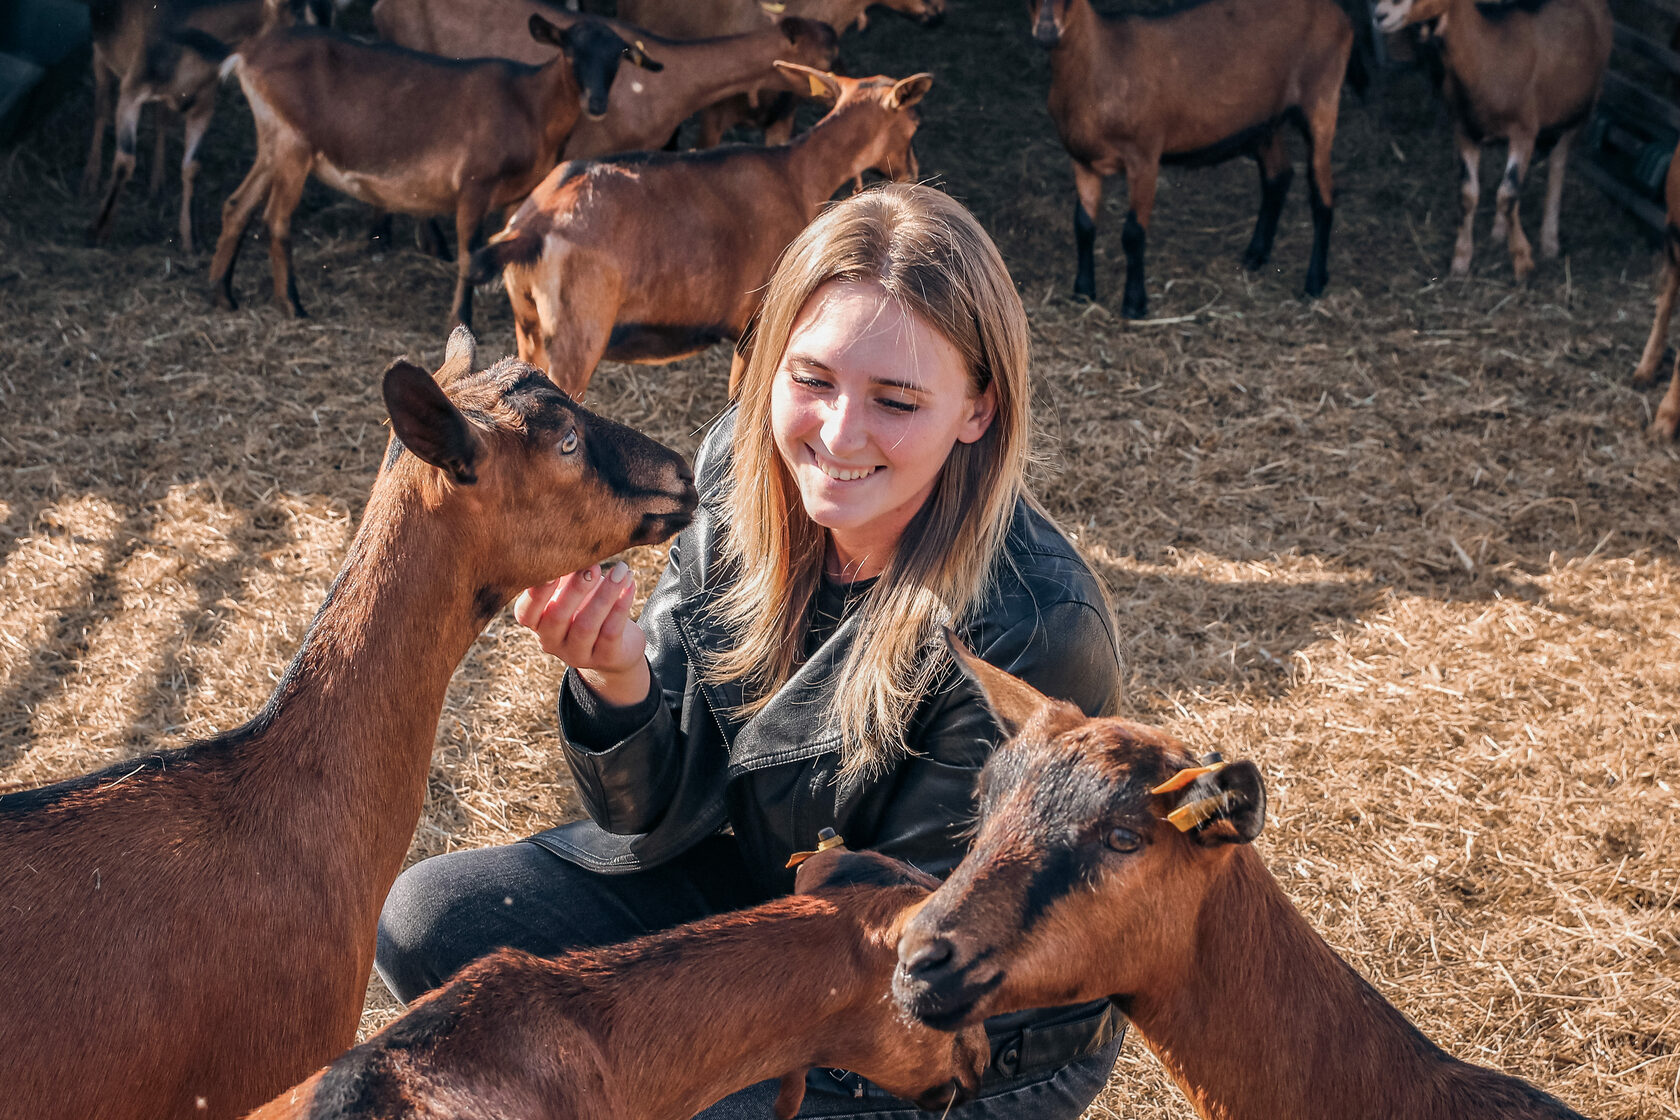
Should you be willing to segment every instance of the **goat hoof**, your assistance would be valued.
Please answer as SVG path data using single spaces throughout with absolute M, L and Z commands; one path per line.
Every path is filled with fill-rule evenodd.
M 1657 441 L 1673 441 L 1676 437 L 1677 431 L 1680 427 L 1680 415 L 1666 415 L 1660 411 L 1648 429 L 1650 437 Z
M 1121 308 L 1122 319 L 1140 321 L 1147 318 L 1147 301 L 1141 299 L 1134 301 L 1123 301 Z
M 1648 388 L 1657 380 L 1659 369 L 1669 365 L 1674 362 L 1674 352 L 1672 347 L 1665 349 L 1659 360 L 1648 368 L 1643 366 L 1637 367 L 1632 376 L 1630 384 L 1635 388 Z
M 1322 296 L 1327 287 L 1328 281 L 1327 276 L 1309 276 L 1306 281 L 1304 289 L 1306 297 L 1315 299 Z
M 1073 289 L 1072 298 L 1077 302 L 1083 302 L 1092 303 L 1096 302 L 1096 294 L 1094 284 L 1076 282 Z
M 1242 262 L 1245 269 L 1251 272 L 1256 272 L 1265 266 L 1269 256 L 1269 252 L 1251 247 L 1245 252 Z
M 1541 244 L 1541 257 L 1544 259 L 1555 259 L 1559 257 L 1560 253 L 1560 245 L 1556 240 L 1548 241 L 1543 238 Z
M 215 303 L 218 308 L 225 311 L 238 311 L 238 302 L 230 291 L 218 290 L 215 295 Z

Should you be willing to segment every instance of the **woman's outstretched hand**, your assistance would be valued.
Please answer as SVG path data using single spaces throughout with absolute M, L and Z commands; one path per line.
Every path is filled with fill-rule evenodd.
M 601 700 L 616 707 L 638 704 L 648 695 L 651 679 L 645 655 L 646 639 L 639 625 L 629 617 L 636 586 L 627 566 L 620 561 L 604 573 L 598 564 L 520 593 L 513 606 L 516 621 L 535 632 L 544 651 L 565 661 Z

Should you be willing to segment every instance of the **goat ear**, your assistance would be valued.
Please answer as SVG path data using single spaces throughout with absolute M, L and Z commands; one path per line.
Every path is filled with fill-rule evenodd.
M 535 40 L 558 48 L 570 58 L 570 42 L 568 32 L 544 19 L 541 15 L 533 13 L 530 17 L 528 23 L 529 32 Z
M 469 328 L 463 324 L 455 326 L 447 343 L 444 363 L 437 373 L 435 379 L 440 386 L 447 386 L 459 378 L 472 372 L 476 361 L 476 341 Z
M 664 69 L 663 64 L 653 59 L 646 54 L 644 45 L 638 41 L 625 48 L 624 57 L 633 64 L 650 72 L 659 72 Z
M 783 60 L 774 60 L 773 65 L 787 77 L 797 82 L 802 76 L 809 84 L 809 95 L 813 98 L 833 103 L 838 101 L 842 93 L 842 87 L 832 74 L 800 64 Z
M 1206 846 L 1251 842 L 1259 835 L 1264 823 L 1266 800 L 1265 786 L 1258 767 L 1251 761 L 1239 759 L 1197 779 L 1187 787 L 1176 802 L 1175 814 L 1187 815 L 1186 823 L 1181 825 L 1195 842 Z
M 424 369 L 399 359 L 386 370 L 383 380 L 383 396 L 392 421 L 393 432 L 401 443 L 419 458 L 446 473 L 457 483 L 467 485 L 476 482 L 476 466 L 481 450 L 480 441 L 434 379 Z
M 806 1067 L 787 1072 L 780 1078 L 778 1095 L 773 1107 L 774 1120 L 790 1120 L 797 1115 L 802 1104 L 806 1086 Z
M 988 708 L 1006 736 L 1014 737 L 1030 717 L 1055 702 L 1023 681 L 975 656 L 952 630 L 946 629 L 946 639 L 957 664 L 979 689 Z
M 811 854 L 799 863 L 795 878 L 795 893 L 811 894 L 853 886 L 890 887 L 913 885 L 932 891 L 940 886 L 939 880 L 907 863 L 874 851 L 852 851 L 841 846 Z
M 896 110 L 903 110 L 920 102 L 930 90 L 934 75 L 927 73 L 920 73 L 899 80 L 893 87 L 888 96 L 887 102 L 889 107 Z

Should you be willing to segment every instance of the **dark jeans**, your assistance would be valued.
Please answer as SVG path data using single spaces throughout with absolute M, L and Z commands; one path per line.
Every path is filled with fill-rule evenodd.
M 617 943 L 723 911 L 764 902 L 750 893 L 749 878 L 731 837 L 711 838 L 671 863 L 632 875 L 608 876 L 588 872 L 531 843 L 462 851 L 425 860 L 404 872 L 393 885 L 380 918 L 376 962 L 379 973 L 393 993 L 406 1003 L 446 981 L 457 969 L 498 947 L 512 946 L 546 957 L 577 948 Z M 1119 1052 L 1119 1038 L 1101 1050 L 1050 1073 L 986 1083 L 977 1099 L 949 1110 L 948 1120 L 1070 1120 L 1079 1116 L 1102 1088 Z M 810 1073 L 801 1117 L 895 1119 L 927 1115 L 854 1074 L 817 1068 Z M 778 1085 L 771 1080 L 733 1094 L 699 1115 L 706 1120 L 760 1120 L 769 1115 Z

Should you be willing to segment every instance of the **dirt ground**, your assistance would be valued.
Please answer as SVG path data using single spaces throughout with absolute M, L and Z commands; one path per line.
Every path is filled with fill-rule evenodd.
M 1444 114 L 1420 73 L 1394 71 L 1366 102 L 1347 94 L 1335 152 L 1338 204 L 1328 295 L 1301 299 L 1310 232 L 1302 177 L 1286 208 L 1272 267 L 1254 276 L 1239 267 L 1259 195 L 1251 163 L 1164 173 L 1149 245 L 1150 322 L 1118 320 L 1124 186 L 1112 183 L 1098 240 L 1099 306 L 1072 303 L 1071 174 L 1043 106 L 1049 71 L 1016 0 L 955 0 L 945 26 L 928 31 L 883 13 L 845 43 L 851 73 L 936 74 L 918 144 L 924 173 L 971 206 L 1001 245 L 1034 321 L 1036 393 L 1048 462 L 1037 488 L 1112 588 L 1123 639 L 1130 714 L 1263 767 L 1273 808 L 1259 847 L 1286 890 L 1329 942 L 1448 1051 L 1532 1079 L 1596 1118 L 1680 1117 L 1680 455 L 1644 435 L 1658 395 L 1627 385 L 1649 322 L 1656 256 L 1644 231 L 1580 179 L 1566 188 L 1562 256 L 1517 288 L 1504 248 L 1488 243 L 1491 170 L 1473 278 L 1446 279 L 1459 195 Z M 84 246 L 93 203 L 76 197 L 92 101 L 86 84 L 0 162 L 0 770 L 0 784 L 39 784 L 244 721 L 276 682 L 342 557 L 386 441 L 376 375 L 397 354 L 436 364 L 445 338 L 451 270 L 408 247 L 370 253 L 365 208 L 313 185 L 295 222 L 299 287 L 312 318 L 292 322 L 269 304 L 261 244 L 246 249 L 236 314 L 211 308 L 204 255 L 185 257 L 171 239 L 176 185 L 145 198 L 146 155 L 105 247 Z M 558 670 L 504 612 L 464 663 L 447 702 L 413 857 L 512 840 L 580 811 L 558 763 L 550 701 Z M 659 367 L 603 366 L 589 403 L 687 452 L 724 401 L 725 354 Z M 232 89 L 224 91 L 199 181 L 201 242 L 251 157 L 249 117 Z M 1192 1113 L 1136 1039 L 1091 1117 L 1189 1117 Z M 512 350 L 505 298 L 480 299 L 480 354 Z M 363 1027 L 388 1022 L 396 1005 L 375 980 Z M 645 591 L 663 556 L 649 548 L 631 557 Z M 1541 175 L 1525 195 L 1531 237 L 1537 235 Z

